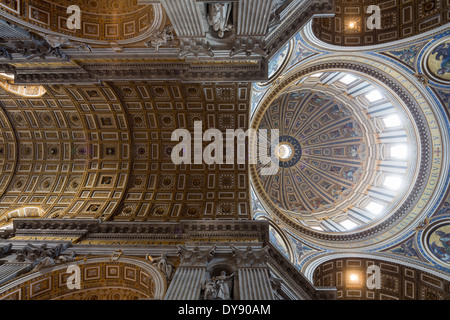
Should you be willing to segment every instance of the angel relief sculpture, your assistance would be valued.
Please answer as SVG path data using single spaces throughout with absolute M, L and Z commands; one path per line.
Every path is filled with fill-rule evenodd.
M 174 30 L 173 26 L 170 25 L 166 26 L 161 30 L 155 30 L 150 36 L 150 40 L 145 43 L 147 47 L 155 48 L 157 52 L 161 46 L 172 47 L 175 45 L 175 36 L 173 32 Z
M 225 271 L 222 271 L 219 276 L 216 276 L 206 280 L 202 283 L 203 295 L 204 300 L 231 300 L 232 291 L 233 285 L 233 280 L 234 274 L 227 276 Z

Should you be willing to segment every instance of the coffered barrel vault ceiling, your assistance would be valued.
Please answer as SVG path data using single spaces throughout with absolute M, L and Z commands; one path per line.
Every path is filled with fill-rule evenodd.
M 21 0 L 0 0 L 0 9 L 13 17 L 21 19 L 22 23 L 36 27 L 42 28 L 43 31 L 52 31 L 67 36 L 86 40 L 103 41 L 116 41 L 135 38 L 158 27 L 155 23 L 161 23 L 162 17 L 162 13 L 160 9 L 151 5 L 142 6 L 137 4 L 137 0 L 113 1 L 99 0 L 79 1 L 71 1 L 67 0 L 61 1 L 41 0 L 37 1 Z M 67 19 L 71 15 L 67 13 L 67 8 L 72 5 L 76 5 L 80 7 L 83 19 L 81 29 L 75 30 L 68 29 L 67 24 Z
M 205 128 L 217 128 L 225 133 L 226 129 L 246 128 L 248 124 L 248 111 L 250 88 L 248 84 L 195 84 L 136 82 L 123 82 L 91 86 L 70 86 L 54 85 L 46 87 L 47 92 L 43 97 L 23 99 L 0 88 L 2 115 L 1 145 L 2 173 L 0 211 L 2 216 L 23 207 L 38 207 L 44 209 L 46 217 L 58 218 L 98 218 L 125 221 L 197 219 L 250 219 L 247 170 L 246 165 L 174 165 L 171 158 L 171 150 L 179 141 L 171 141 L 172 131 L 183 127 L 193 132 L 193 121 L 202 121 Z
M 331 260 L 322 264 L 316 269 L 314 276 L 314 284 L 318 286 L 333 286 L 337 288 L 337 299 L 358 300 L 364 299 L 371 300 L 448 300 L 450 297 L 450 282 L 442 279 L 431 274 L 395 263 L 374 259 L 349 258 Z M 380 287 L 371 289 L 366 285 L 368 276 L 366 271 L 369 266 L 375 266 L 380 268 Z
M 390 42 L 410 37 L 436 28 L 444 25 L 450 21 L 449 1 L 445 0 L 400 0 L 378 1 L 350 0 L 335 0 L 335 16 L 332 18 L 326 18 L 314 19 L 313 24 L 313 31 L 318 38 L 326 43 L 345 46 L 354 46 L 373 45 Z M 367 20 L 374 12 L 367 13 L 368 5 L 376 4 L 380 6 L 381 12 L 381 29 L 371 29 L 367 28 Z

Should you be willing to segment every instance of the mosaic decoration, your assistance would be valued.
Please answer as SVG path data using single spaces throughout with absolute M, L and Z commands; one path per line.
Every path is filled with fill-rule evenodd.
M 269 232 L 270 242 L 284 255 L 288 258 L 289 258 L 288 250 L 285 242 L 281 237 L 279 233 L 271 226 L 269 226 Z
M 290 236 L 289 235 L 290 240 L 293 244 L 294 250 L 294 254 L 296 255 L 295 260 L 297 264 L 298 265 L 302 258 L 309 253 L 314 251 L 316 251 L 311 248 L 307 246 L 294 237 Z
M 270 60 L 268 66 L 268 77 L 269 79 L 273 77 L 281 67 L 284 63 L 287 58 L 288 58 L 288 55 L 290 44 L 291 43 L 287 43 L 284 47 L 275 54 Z
M 450 81 L 450 41 L 446 41 L 439 44 L 433 48 L 428 58 L 427 64 L 428 70 L 433 76 L 439 79 L 446 81 Z
M 405 241 L 394 248 L 388 250 L 387 252 L 391 253 L 405 257 L 421 261 L 425 261 L 422 257 L 418 252 L 418 251 L 415 246 L 414 240 L 414 236 L 409 237 L 406 241 Z
M 366 148 L 363 136 L 363 130 L 360 124 L 352 115 L 349 109 L 334 101 L 331 97 L 318 93 L 307 91 L 296 91 L 282 94 L 276 99 L 268 109 L 261 120 L 260 129 L 279 129 L 280 134 L 279 143 L 287 143 L 292 149 L 292 154 L 287 160 L 280 159 L 279 164 L 281 168 L 275 176 L 259 176 L 267 193 L 275 203 L 282 209 L 297 212 L 320 212 L 330 208 L 347 198 L 353 188 L 359 181 L 361 173 L 364 169 L 365 149 Z M 272 149 L 277 144 L 272 142 Z M 264 166 L 259 165 L 259 170 Z
M 450 92 L 446 91 L 438 90 L 440 89 L 435 89 L 439 97 L 440 97 L 443 104 L 447 109 L 448 110 L 450 111 Z
M 440 227 L 433 231 L 429 237 L 428 241 L 428 245 L 433 254 L 440 260 L 446 264 L 450 264 L 450 224 L 447 224 Z
M 311 51 L 306 49 L 302 44 L 302 40 L 300 34 L 301 33 L 297 33 L 294 38 L 294 41 L 295 45 L 291 60 L 289 63 L 290 67 L 305 59 L 315 54 L 315 53 Z
M 387 54 L 394 57 L 399 60 L 401 61 L 413 69 L 415 65 L 417 56 L 424 44 L 419 44 L 413 46 L 387 52 L 385 53 Z

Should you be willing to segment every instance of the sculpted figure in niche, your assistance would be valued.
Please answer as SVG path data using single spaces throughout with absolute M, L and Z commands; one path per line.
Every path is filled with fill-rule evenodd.
M 222 271 L 220 275 L 216 277 L 213 277 L 212 280 L 215 281 L 218 287 L 217 298 L 223 300 L 229 300 L 231 299 L 232 279 L 234 275 L 227 276 L 225 271 Z
M 232 4 L 220 3 L 213 3 L 208 5 L 208 11 L 207 22 L 211 27 L 217 34 L 219 38 L 224 38 L 225 32 L 233 30 L 233 24 L 229 23 L 229 19 L 232 7 Z
M 202 283 L 203 296 L 204 300 L 212 300 L 216 299 L 217 295 L 217 292 L 216 285 L 212 279 L 208 279 L 210 280 L 205 280 L 203 284 Z
M 203 283 L 204 297 L 205 300 L 231 300 L 232 284 L 234 274 L 227 276 L 225 271 L 222 271 L 220 275 L 207 280 Z

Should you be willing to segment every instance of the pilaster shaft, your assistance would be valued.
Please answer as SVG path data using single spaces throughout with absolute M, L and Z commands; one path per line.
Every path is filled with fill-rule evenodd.
M 177 269 L 177 270 L 163 300 L 198 300 L 200 295 L 201 283 L 205 275 L 206 267 L 181 267 Z
M 273 294 L 271 288 L 269 276 L 267 268 L 238 268 L 239 281 L 240 299 L 243 300 L 274 300 Z

